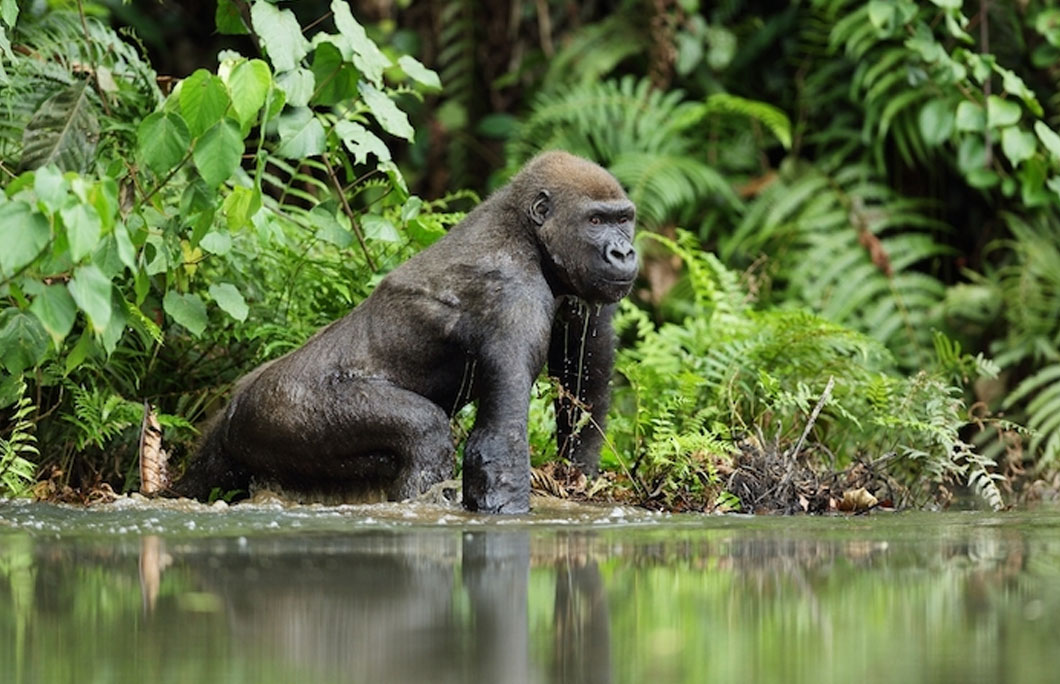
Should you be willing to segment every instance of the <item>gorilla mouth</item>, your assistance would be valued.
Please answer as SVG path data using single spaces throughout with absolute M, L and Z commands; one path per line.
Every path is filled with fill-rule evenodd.
M 635 272 L 633 275 L 614 278 L 606 278 L 602 279 L 602 284 L 611 287 L 631 287 L 636 278 Z
M 603 278 L 598 281 L 596 288 L 603 300 L 610 303 L 618 301 L 627 295 L 631 290 L 635 279 L 635 275 L 630 277 L 614 278 Z

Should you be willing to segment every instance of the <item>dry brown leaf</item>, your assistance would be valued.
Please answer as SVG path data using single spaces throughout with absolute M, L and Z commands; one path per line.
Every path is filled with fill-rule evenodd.
M 149 404 L 144 403 L 144 417 L 142 425 L 139 449 L 140 461 L 141 493 L 148 495 L 157 494 L 165 488 L 168 480 L 166 469 L 167 455 L 162 448 L 162 431 L 155 410 Z
M 838 510 L 846 512 L 859 512 L 868 510 L 876 506 L 878 502 L 877 498 L 866 490 L 863 486 L 856 489 L 844 491 L 842 500 L 838 505 Z

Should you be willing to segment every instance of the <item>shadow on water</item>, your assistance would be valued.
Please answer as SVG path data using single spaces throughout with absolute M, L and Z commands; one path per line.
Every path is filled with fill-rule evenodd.
M 1060 515 L 1053 513 L 1009 515 L 916 514 L 859 518 L 665 518 L 598 511 L 589 514 L 545 513 L 505 522 L 445 511 L 423 514 L 373 507 L 173 511 L 146 506 L 92 511 L 0 502 L 0 682 L 642 682 L 761 681 L 812 682 L 1054 682 L 1060 631 Z

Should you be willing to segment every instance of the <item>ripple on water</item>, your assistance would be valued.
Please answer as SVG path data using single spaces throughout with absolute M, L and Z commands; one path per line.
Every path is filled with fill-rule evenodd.
M 531 514 L 511 516 L 498 516 L 466 512 L 458 504 L 418 502 L 326 505 L 293 503 L 272 497 L 260 503 L 206 504 L 186 499 L 149 499 L 134 493 L 109 503 L 82 506 L 0 499 L 0 531 L 19 530 L 36 534 L 65 535 L 102 535 L 233 536 L 249 532 L 263 532 L 280 530 L 331 531 L 383 527 L 546 527 L 652 524 L 670 517 L 631 507 L 586 504 L 547 497 L 534 497 Z

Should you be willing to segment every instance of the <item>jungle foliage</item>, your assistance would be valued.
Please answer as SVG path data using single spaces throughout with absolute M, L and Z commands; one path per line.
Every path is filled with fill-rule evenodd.
M 0 488 L 14 494 L 43 479 L 38 494 L 106 483 L 118 490 L 137 487 L 137 442 L 146 405 L 160 417 L 171 452 L 185 453 L 198 423 L 242 372 L 291 348 L 360 301 L 390 268 L 437 238 L 487 191 L 541 148 L 561 147 L 603 163 L 625 184 L 640 213 L 643 284 L 620 314 L 621 346 L 608 442 L 609 485 L 599 490 L 670 508 L 734 507 L 731 472 L 749 441 L 779 459 L 837 473 L 869 468 L 891 483 L 901 503 L 945 502 L 954 488 L 967 487 L 997 508 L 1024 481 L 1049 481 L 1060 464 L 1060 147 L 1060 11 L 1051 0 L 1010 3 L 952 0 L 804 0 L 787 3 L 626 0 L 614 3 L 509 2 L 361 3 L 218 0 L 216 50 L 201 61 L 211 66 L 158 77 L 151 65 L 169 58 L 137 37 L 165 34 L 169 8 L 58 2 L 48 7 L 5 0 L 0 5 L 0 161 L 2 173 L 0 287 Z M 531 419 L 535 462 L 548 461 L 549 390 L 544 382 Z

